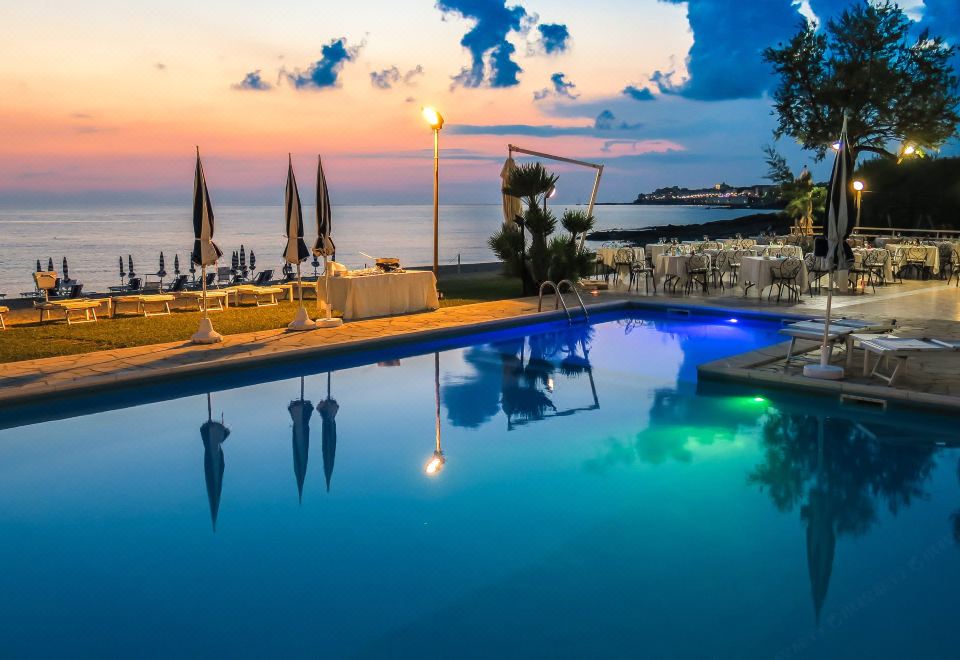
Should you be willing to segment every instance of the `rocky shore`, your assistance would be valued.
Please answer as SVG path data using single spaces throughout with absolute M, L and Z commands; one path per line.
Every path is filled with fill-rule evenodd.
M 588 234 L 587 241 L 624 241 L 640 244 L 655 242 L 661 237 L 683 240 L 699 240 L 705 235 L 712 239 L 725 238 L 732 238 L 738 233 L 745 237 L 755 236 L 763 232 L 781 234 L 788 234 L 792 221 L 783 213 L 761 213 L 733 219 L 686 225 L 668 225 L 636 229 L 617 229 L 596 231 Z

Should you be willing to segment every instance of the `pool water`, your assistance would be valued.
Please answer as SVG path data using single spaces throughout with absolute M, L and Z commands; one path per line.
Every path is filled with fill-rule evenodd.
M 847 407 L 822 399 L 696 382 L 696 364 L 780 341 L 775 322 L 643 312 L 598 318 L 590 325 L 547 324 L 356 356 L 176 383 L 0 413 L 0 649 L 5 657 L 69 656 L 378 657 L 956 657 L 954 628 L 960 596 L 960 452 L 952 419 Z

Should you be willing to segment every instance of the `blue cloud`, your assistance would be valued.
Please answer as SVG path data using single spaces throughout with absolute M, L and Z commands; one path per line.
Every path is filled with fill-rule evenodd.
M 925 0 L 924 5 L 923 15 L 918 27 L 922 29 L 929 29 L 931 36 L 942 36 L 948 44 L 957 48 L 953 60 L 954 65 L 960 70 L 960 13 L 955 0 Z
M 449 126 L 450 133 L 461 135 L 525 136 L 545 138 L 567 136 L 604 137 L 612 136 L 619 137 L 630 137 L 643 127 L 641 123 L 633 124 L 618 120 L 610 110 L 604 110 L 595 119 L 592 125 L 570 126 L 514 124 L 470 125 L 458 124 Z
M 541 43 L 543 50 L 546 54 L 558 54 L 564 52 L 568 49 L 570 36 L 567 26 L 563 24 L 542 24 L 537 27 L 541 37 Z
M 761 56 L 762 49 L 787 39 L 795 33 L 802 17 L 794 0 L 767 0 L 763 2 L 743 2 L 739 0 L 660 0 L 672 4 L 687 4 L 687 17 L 695 41 L 688 54 L 687 69 L 690 77 L 681 86 L 673 83 L 672 72 L 662 73 L 654 81 L 663 93 L 677 93 L 692 99 L 713 100 L 760 97 L 772 83 L 771 71 Z
M 574 94 L 572 90 L 576 87 L 573 83 L 565 79 L 565 73 L 558 72 L 551 75 L 551 87 L 534 92 L 534 100 L 537 101 L 543 100 L 551 96 L 564 97 L 570 99 L 576 99 L 580 94 Z
M 512 59 L 515 48 L 507 41 L 507 36 L 512 32 L 521 30 L 523 21 L 528 17 L 527 12 L 520 6 L 507 7 L 506 0 L 437 0 L 436 7 L 445 15 L 458 15 L 465 19 L 474 21 L 473 27 L 465 34 L 460 43 L 471 54 L 471 65 L 453 77 L 454 84 L 473 88 L 487 85 L 491 87 L 509 87 L 519 84 L 518 75 L 522 70 Z
M 371 83 L 375 88 L 386 90 L 391 89 L 398 84 L 411 85 L 416 76 L 423 74 L 423 68 L 420 64 L 403 74 L 396 65 L 382 70 L 370 72 Z
M 305 72 L 298 70 L 293 73 L 283 72 L 286 77 L 297 89 L 308 88 L 324 88 L 337 87 L 339 76 L 345 63 L 355 59 L 361 46 L 347 47 L 346 38 L 339 38 L 322 47 L 321 59 L 310 65 Z
M 247 73 L 244 78 L 240 82 L 233 85 L 234 89 L 244 90 L 263 91 L 270 90 L 273 86 L 262 79 L 261 72 L 259 69 L 255 71 Z
M 646 88 L 639 88 L 633 85 L 629 85 L 623 89 L 621 93 L 637 101 L 651 101 L 656 99 L 650 89 Z
M 605 109 L 596 116 L 594 123 L 594 128 L 599 131 L 625 131 L 639 129 L 642 125 L 640 124 L 631 124 L 622 121 L 618 123 L 616 117 L 610 109 Z

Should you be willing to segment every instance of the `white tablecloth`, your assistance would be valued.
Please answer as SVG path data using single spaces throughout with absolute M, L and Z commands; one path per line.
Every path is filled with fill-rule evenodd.
M 801 247 L 797 245 L 789 245 L 775 246 L 766 246 L 761 253 L 773 257 L 778 256 L 804 258 L 803 252 Z
M 684 255 L 671 255 L 661 254 L 655 261 L 655 274 L 662 285 L 667 276 L 673 276 L 678 278 L 678 284 L 682 286 L 686 284 L 687 278 L 687 264 L 692 255 L 688 254 Z
M 342 312 L 344 320 L 349 320 L 409 313 L 437 309 L 439 304 L 434 275 L 429 271 L 410 271 L 402 273 L 381 274 L 352 277 L 346 276 L 330 278 L 331 290 L 330 301 L 334 310 Z M 326 278 L 320 278 L 317 284 L 319 297 L 326 299 Z
M 891 252 L 888 250 L 883 263 L 883 277 L 886 282 L 893 282 L 893 277 Z M 855 266 L 861 267 L 867 254 L 873 251 L 872 249 L 855 249 L 854 252 L 855 262 Z
M 635 247 L 631 248 L 598 248 L 597 253 L 601 258 L 603 263 L 610 268 L 614 267 L 617 255 L 620 250 L 628 250 L 632 252 L 634 261 L 643 263 L 645 257 L 644 248 L 640 247 Z
M 758 257 L 742 257 L 738 282 L 745 290 L 748 283 L 754 284 L 759 297 L 765 288 L 771 285 L 773 280 L 771 268 L 782 261 L 774 258 Z M 808 274 L 805 264 L 801 263 L 801 268 L 797 278 L 797 283 L 802 291 L 806 291 L 808 286 Z
M 926 252 L 926 257 L 925 262 L 926 266 L 930 268 L 933 274 L 939 273 L 940 267 L 939 250 L 937 246 L 916 246 L 892 243 L 886 243 L 885 248 L 893 254 L 901 247 L 906 253 L 912 248 L 923 248 Z

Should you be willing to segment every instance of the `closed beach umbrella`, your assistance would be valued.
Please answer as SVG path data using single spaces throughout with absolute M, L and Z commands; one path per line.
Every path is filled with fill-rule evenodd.
M 69 280 L 69 275 L 67 258 L 64 256 L 62 260 L 62 277 L 64 281 Z
M 292 439 L 294 468 L 299 500 L 302 504 L 303 487 L 307 470 L 310 436 L 309 424 L 313 410 L 312 402 L 304 399 L 304 378 L 301 377 L 300 399 L 290 402 L 288 408 L 292 421 Z
M 208 409 L 208 419 L 201 427 L 201 436 L 204 447 L 204 474 L 213 531 L 215 532 L 222 491 L 223 476 L 225 464 L 222 446 L 230 433 L 229 429 L 221 422 L 212 421 L 210 393 L 207 397 Z
M 833 284 L 838 270 L 848 271 L 853 261 L 852 250 L 846 242 L 853 227 L 851 219 L 855 217 L 855 200 L 852 190 L 852 181 L 854 158 L 848 142 L 847 125 L 848 119 L 845 113 L 835 161 L 831 175 L 828 191 L 827 206 L 825 267 L 830 275 L 824 327 L 824 334 L 821 349 L 821 360 L 819 365 L 808 365 L 804 367 L 804 375 L 821 378 L 836 379 L 843 377 L 842 367 L 828 365 L 829 350 L 828 343 L 831 314 Z
M 251 269 L 255 269 L 256 263 L 256 259 L 255 254 L 253 250 L 251 250 L 250 253 L 250 265 Z
M 323 256 L 325 283 L 325 294 L 326 318 L 322 321 L 323 327 L 331 327 L 339 324 L 339 320 L 332 319 L 332 309 L 330 291 L 330 272 L 327 262 L 328 258 L 335 258 L 336 247 L 331 237 L 332 227 L 332 208 L 327 184 L 322 164 L 322 160 L 318 155 L 317 187 L 316 200 L 317 231 L 318 236 L 313 249 L 314 256 Z M 320 297 L 318 288 L 317 304 L 320 305 Z
M 121 281 L 122 282 L 126 275 L 124 265 L 124 261 L 121 255 L 118 259 L 119 263 L 119 269 Z
M 508 157 L 504 163 L 501 171 L 502 187 L 502 199 L 504 222 L 508 224 L 516 222 L 516 217 L 522 214 L 522 206 L 520 198 L 507 194 L 506 191 L 508 187 L 510 175 L 516 167 L 515 161 L 512 157 Z
M 298 289 L 298 299 L 300 306 L 294 319 L 287 327 L 292 330 L 304 330 L 316 328 L 316 324 L 310 319 L 302 302 L 302 293 L 301 264 L 310 254 L 303 239 L 304 231 L 302 217 L 302 207 L 292 166 L 292 157 L 288 157 L 288 170 L 285 193 L 285 227 L 287 242 L 283 255 L 285 262 L 296 266 Z
M 128 254 L 128 277 L 132 278 L 136 276 L 134 269 L 134 263 L 132 257 L 132 255 Z
M 239 269 L 239 258 L 238 251 L 234 250 L 231 256 L 231 272 L 236 273 Z
M 161 251 L 159 256 L 157 276 L 161 278 L 161 279 L 167 275 L 165 268 L 165 260 L 163 252 Z
M 175 254 L 174 265 L 174 274 L 178 276 L 180 275 L 180 271 L 179 258 L 178 254 Z
M 246 254 L 245 249 L 243 245 L 241 245 L 239 253 L 239 263 L 241 270 L 246 270 L 247 266 L 246 265 Z
M 334 468 L 337 440 L 336 415 L 339 409 L 337 401 L 331 398 L 330 390 L 331 375 L 328 371 L 328 390 L 327 397 L 317 405 L 317 410 L 321 417 L 322 425 L 321 429 L 323 466 L 327 492 L 330 492 L 330 485 Z
M 47 271 L 53 271 L 54 269 L 52 257 L 48 257 Z
M 213 241 L 214 233 L 214 216 L 198 149 L 197 154 L 195 174 L 193 214 L 194 244 L 191 256 L 192 262 L 200 266 L 202 274 L 203 317 L 198 331 L 191 339 L 196 343 L 212 343 L 221 341 L 222 337 L 213 330 L 207 311 L 206 280 L 206 267 L 215 265 L 223 253 Z
M 42 271 L 41 262 L 39 258 L 36 261 L 36 270 L 37 272 L 41 272 Z

